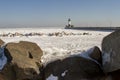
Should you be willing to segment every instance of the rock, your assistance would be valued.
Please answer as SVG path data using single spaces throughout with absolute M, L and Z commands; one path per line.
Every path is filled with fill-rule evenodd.
M 1 76 L 0 77 L 1 78 L 3 78 L 3 80 L 16 80 L 16 74 L 14 70 L 14 68 L 12 64 L 6 64 L 2 71 L 0 73 Z M 2 79 L 0 79 L 0 80 L 1 80 Z
M 77 55 L 78 56 L 80 56 L 84 58 L 88 59 L 95 62 L 101 66 L 102 69 L 102 53 L 98 47 L 96 46 L 95 46 L 91 48 L 86 51 L 83 52 Z
M 7 56 L 8 60 L 8 64 L 6 64 L 10 67 L 7 67 L 8 71 L 12 67 L 11 75 L 15 74 L 16 79 L 15 77 L 15 79 L 10 79 L 13 80 L 29 80 L 27 79 L 32 80 L 36 80 L 35 78 L 39 75 L 40 71 L 39 71 L 41 66 L 40 59 L 41 61 L 41 57 L 43 53 L 42 51 L 36 43 L 29 42 L 25 41 L 21 41 L 18 43 L 8 43 L 5 48 L 5 55 Z M 6 72 L 5 74 L 7 74 Z
M 103 80 L 119 80 L 120 78 L 120 70 L 118 70 L 116 71 L 110 72 L 106 74 Z
M 104 72 L 107 72 L 105 73 L 110 72 L 120 69 L 120 50 L 119 52 L 120 48 L 120 30 L 119 30 L 117 31 L 116 31 L 112 33 L 105 37 L 104 38 L 102 42 L 102 46 L 103 58 L 103 66 Z
M 0 39 L 0 46 L 2 46 L 5 42 L 4 41 Z
M 116 70 L 118 71 L 114 71 L 107 74 L 110 76 L 111 80 L 119 80 L 120 78 L 120 70 Z
M 103 74 L 102 70 L 99 65 L 95 63 L 95 62 L 85 58 L 78 56 L 80 57 L 76 56 L 73 56 L 75 57 L 69 57 L 62 60 L 57 60 L 53 62 L 52 62 L 47 65 L 46 66 L 44 70 L 44 76 L 45 80 L 51 80 L 48 78 L 52 77 L 54 79 L 55 77 L 55 80 L 57 79 L 58 80 L 103 80 L 101 79 L 104 74 Z
M 97 61 L 102 65 L 102 53 L 98 47 L 96 46 L 95 46 L 89 56 L 93 59 Z
M 7 80 L 4 76 L 0 75 L 0 80 Z

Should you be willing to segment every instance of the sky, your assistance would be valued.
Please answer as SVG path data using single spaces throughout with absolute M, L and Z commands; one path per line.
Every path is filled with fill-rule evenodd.
M 0 0 L 0 27 L 63 27 L 68 24 L 67 23 L 68 18 L 71 18 L 72 22 L 73 25 L 76 26 L 120 26 L 120 0 Z

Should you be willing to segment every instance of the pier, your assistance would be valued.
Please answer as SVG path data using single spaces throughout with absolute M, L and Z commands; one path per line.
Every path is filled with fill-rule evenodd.
M 84 30 L 120 30 L 120 27 L 65 27 L 65 29 L 71 29 Z

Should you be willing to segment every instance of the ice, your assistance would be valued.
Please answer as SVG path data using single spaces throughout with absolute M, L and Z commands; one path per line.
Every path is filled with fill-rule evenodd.
M 43 64 L 49 63 L 47 62 L 52 61 L 57 59 L 61 59 L 66 57 L 72 55 L 83 52 L 89 49 L 94 46 L 96 46 L 100 47 L 101 45 L 101 44 L 103 37 L 111 33 L 112 32 L 104 31 L 91 31 L 79 30 L 63 29 L 47 29 L 31 28 L 18 28 L 14 29 L 2 29 L 0 30 L 0 34 L 17 33 L 24 34 L 28 33 L 26 34 L 33 33 L 39 33 L 44 35 L 37 36 L 39 35 L 35 36 L 37 35 L 29 36 L 18 36 L 18 35 L 13 37 L 7 36 L 3 37 L 5 36 L 0 36 L 1 39 L 7 43 L 11 42 L 28 41 L 37 43 L 43 51 L 43 53 L 42 60 Z M 52 35 L 54 36 L 49 36 L 49 34 L 56 34 L 54 33 L 58 33 L 62 34 L 62 36 L 58 36 Z
M 54 77 L 52 73 L 46 80 L 58 80 L 58 77 L 55 76 Z
M 4 47 L 0 48 L 0 69 L 1 71 L 7 62 L 7 59 L 5 55 L 4 54 Z

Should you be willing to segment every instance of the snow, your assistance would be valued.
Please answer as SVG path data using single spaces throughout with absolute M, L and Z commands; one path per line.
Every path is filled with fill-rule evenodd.
M 7 59 L 5 55 L 4 54 L 4 48 L 2 48 L 4 47 L 0 48 L 0 69 L 1 71 L 7 62 Z
M 58 77 L 53 76 L 53 74 L 52 74 L 45 80 L 58 80 Z
M 61 75 L 63 78 L 65 76 L 68 71 L 69 70 L 65 70 Z
M 101 44 L 103 37 L 111 33 L 112 32 L 106 31 L 92 31 L 78 30 L 62 29 L 47 29 L 31 28 L 17 28 L 13 29 L 1 29 L 0 31 L 0 35 L 5 34 L 9 34 L 7 33 L 16 34 L 14 33 L 24 34 L 21 36 L 22 35 L 11 36 L 13 37 L 7 36 L 0 36 L 1 39 L 7 43 L 11 42 L 28 41 L 37 43 L 43 51 L 42 61 L 44 65 L 50 61 L 56 60 L 57 59 L 61 59 L 71 55 L 76 54 L 83 52 L 84 52 L 94 46 L 98 46 L 100 49 L 101 45 Z M 31 34 L 38 33 L 43 35 L 34 35 L 30 36 L 32 35 L 25 36 L 25 34 L 30 34 L 28 33 L 33 33 Z M 56 32 L 58 34 L 59 32 L 59 35 L 55 36 Z M 52 36 L 49 34 L 53 34 Z

